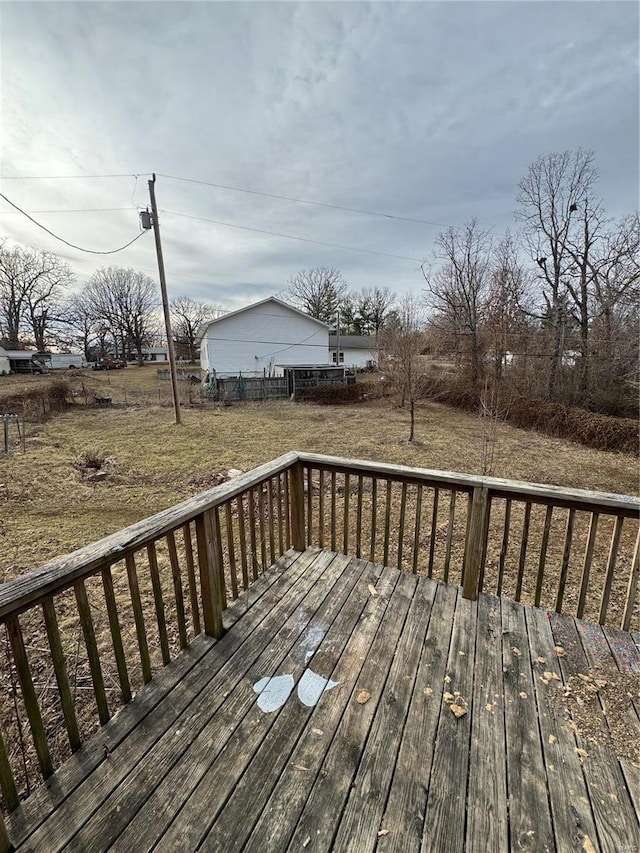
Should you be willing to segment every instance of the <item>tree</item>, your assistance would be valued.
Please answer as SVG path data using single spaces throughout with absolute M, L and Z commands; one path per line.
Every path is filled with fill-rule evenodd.
M 171 300 L 170 307 L 172 318 L 172 328 L 177 345 L 187 353 L 190 362 L 196 361 L 197 353 L 197 336 L 199 328 L 206 322 L 221 316 L 223 312 L 221 306 L 202 301 L 198 301 L 186 296 L 180 296 Z
M 142 348 L 148 344 L 154 333 L 156 322 L 156 309 L 159 303 L 155 282 L 143 273 L 130 269 L 110 267 L 100 269 L 92 276 L 86 289 L 86 296 L 92 308 L 93 314 L 98 324 L 107 327 L 113 339 L 116 354 L 126 358 L 132 349 L 136 351 L 139 366 L 144 363 Z
M 98 326 L 95 315 L 95 309 L 86 290 L 74 292 L 70 295 L 62 307 L 60 318 L 60 324 L 62 331 L 61 336 L 66 344 L 73 346 L 79 346 L 83 351 L 85 357 L 88 361 L 92 359 L 94 343 L 98 337 Z M 103 357 L 105 353 L 101 352 L 98 357 Z
M 383 327 L 389 316 L 396 297 L 389 289 L 376 287 L 372 289 L 367 288 L 347 294 L 340 307 L 340 321 L 341 329 L 345 334 L 364 335 L 376 335 Z
M 316 267 L 308 269 L 303 269 L 290 279 L 288 288 L 283 292 L 284 299 L 295 307 L 313 317 L 330 325 L 335 323 L 337 313 L 347 293 L 347 285 L 340 272 L 336 268 Z
M 460 228 L 450 227 L 436 238 L 436 260 L 440 265 L 429 272 L 422 271 L 427 283 L 427 299 L 435 313 L 431 323 L 453 334 L 460 339 L 459 346 L 468 350 L 471 382 L 475 384 L 482 378 L 483 370 L 481 339 L 481 330 L 487 311 L 490 280 L 492 244 L 489 233 L 479 227 L 477 220 L 473 219 Z
M 19 346 L 21 332 L 26 332 L 32 337 L 38 350 L 43 351 L 46 347 L 51 324 L 57 318 L 59 300 L 64 289 L 73 282 L 73 274 L 69 266 L 53 253 L 17 246 L 8 249 L 3 242 L 0 246 L 0 332 L 7 346 L 14 348 Z
M 586 303 L 586 296 L 571 293 L 568 283 L 575 270 L 579 251 L 577 247 L 581 245 L 583 257 L 588 255 L 591 247 L 589 225 L 598 205 L 589 208 L 588 198 L 598 178 L 593 162 L 593 152 L 580 149 L 575 152 L 552 153 L 541 157 L 531 164 L 525 177 L 520 181 L 517 201 L 519 206 L 518 217 L 524 226 L 524 236 L 530 255 L 537 265 L 539 282 L 551 336 L 551 347 L 547 383 L 547 397 L 552 398 L 556 395 L 558 378 L 571 299 L 578 305 L 580 314 Z M 585 210 L 587 231 L 580 238 L 572 229 L 577 217 L 571 216 L 580 209 Z M 582 334 L 585 341 L 588 333 L 588 323 L 582 316 Z M 584 271 L 588 271 L 588 262 L 585 263 Z M 572 238 L 574 242 L 573 252 L 571 248 Z M 586 342 L 583 346 L 586 354 Z
M 399 301 L 395 322 L 388 324 L 381 329 L 379 335 L 379 344 L 380 362 L 392 386 L 403 402 L 409 406 L 410 420 L 409 441 L 413 441 L 415 432 L 415 404 L 425 395 L 426 383 L 423 369 L 419 358 L 425 346 L 424 319 L 420 301 L 411 294 L 405 294 Z

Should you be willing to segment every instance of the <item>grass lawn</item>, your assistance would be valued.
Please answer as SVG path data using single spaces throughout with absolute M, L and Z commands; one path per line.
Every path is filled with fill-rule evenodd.
M 329 407 L 281 402 L 223 407 L 184 407 L 182 426 L 174 426 L 169 383 L 158 379 L 154 368 L 130 367 L 122 371 L 87 373 L 72 380 L 78 390 L 82 381 L 88 394 L 106 393 L 122 402 L 126 391 L 128 405 L 104 409 L 78 407 L 55 417 L 43 426 L 29 425 L 26 456 L 17 451 L 0 460 L 1 543 L 0 580 L 5 580 L 151 514 L 214 484 L 216 474 L 234 468 L 245 470 L 292 449 L 472 473 L 482 472 L 482 422 L 475 416 L 437 404 L 420 405 L 417 416 L 416 443 L 408 444 L 408 415 L 385 399 L 353 406 Z M 637 460 L 630 456 L 587 449 L 579 445 L 500 424 L 492 474 L 498 476 L 607 491 L 635 493 L 637 486 Z M 92 484 L 82 476 L 77 467 L 88 452 L 107 457 L 107 479 Z M 180 387 L 185 402 L 189 400 L 190 387 L 184 381 Z M 45 377 L 25 377 L 31 385 Z M 162 405 L 150 403 L 160 395 Z

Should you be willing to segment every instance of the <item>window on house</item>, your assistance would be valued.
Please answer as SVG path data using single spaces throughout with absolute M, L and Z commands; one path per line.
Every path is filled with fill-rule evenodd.
M 344 362 L 344 352 L 340 352 L 339 355 L 339 363 L 338 360 L 338 354 L 335 350 L 332 353 L 332 360 L 334 364 L 339 364 L 337 363 L 343 364 Z

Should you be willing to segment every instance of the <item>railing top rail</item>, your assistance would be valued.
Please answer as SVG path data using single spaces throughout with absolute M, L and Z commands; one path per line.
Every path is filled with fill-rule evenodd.
M 518 498 L 535 502 L 574 506 L 589 511 L 635 516 L 640 513 L 640 499 L 633 496 L 571 488 L 446 471 L 417 468 L 400 465 L 343 458 L 304 452 L 296 454 L 302 463 L 314 467 L 323 467 L 340 471 L 384 478 L 440 485 L 470 492 L 476 487 L 486 487 L 493 496 Z
M 48 563 L 34 571 L 14 579 L 0 586 L 0 621 L 9 615 L 22 612 L 34 603 L 70 586 L 77 580 L 93 575 L 105 566 L 120 560 L 148 543 L 185 524 L 203 512 L 222 504 L 253 486 L 290 468 L 299 459 L 296 453 L 288 452 L 274 460 L 259 466 L 228 482 L 197 495 L 119 531 Z

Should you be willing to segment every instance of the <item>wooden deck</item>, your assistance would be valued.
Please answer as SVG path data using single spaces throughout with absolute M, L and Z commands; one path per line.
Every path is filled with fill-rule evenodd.
M 560 699 L 569 677 L 614 667 L 623 672 L 640 672 L 640 651 L 629 634 L 482 594 L 476 602 L 463 599 L 460 588 L 318 549 L 289 552 L 224 613 L 226 633 L 219 641 L 200 635 L 6 821 L 18 850 L 149 850 L 282 851 L 286 850 L 397 851 L 603 850 L 620 853 L 640 850 L 640 767 L 576 733 Z M 287 675 L 294 686 L 279 710 L 262 711 L 254 687 L 262 678 Z M 336 682 L 312 707 L 299 700 L 299 681 L 307 670 Z M 628 729 L 640 738 L 638 695 L 627 703 Z

